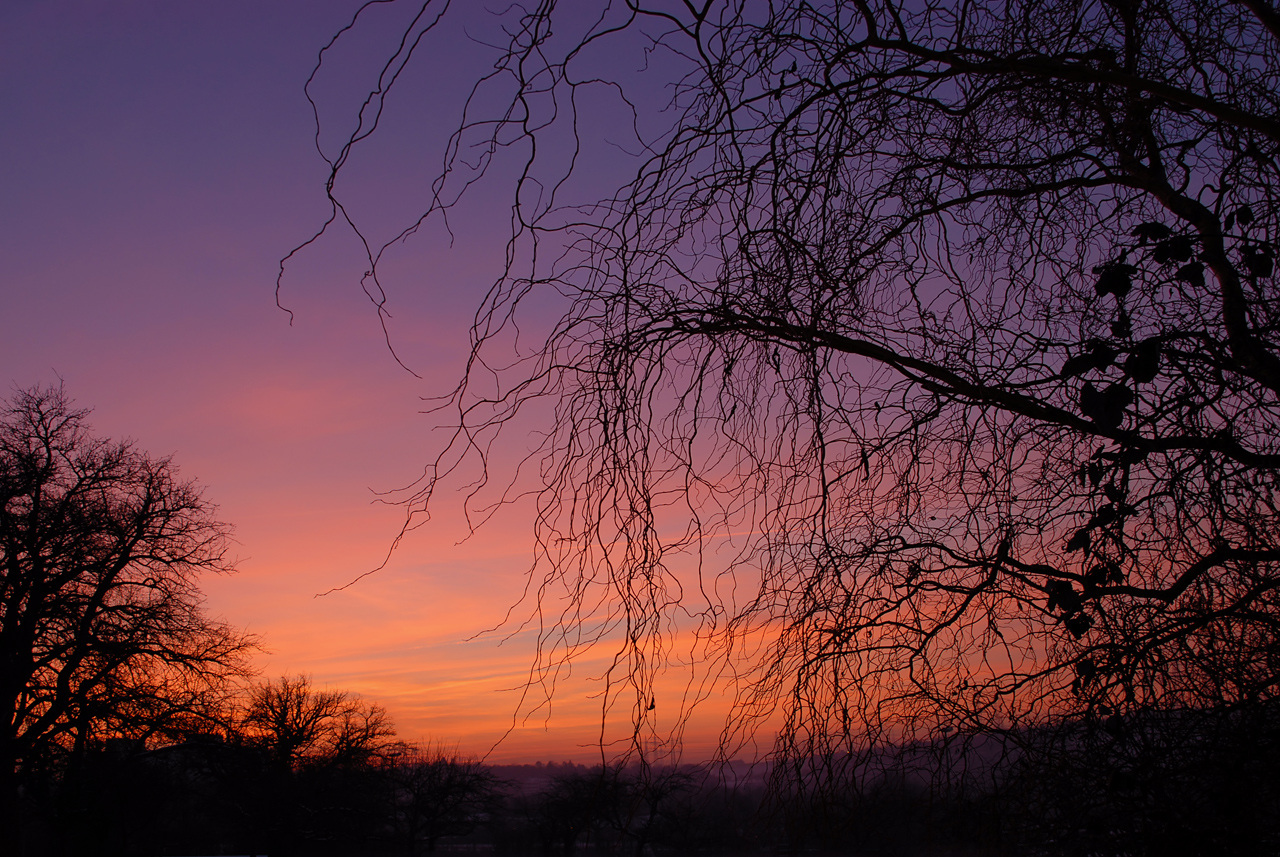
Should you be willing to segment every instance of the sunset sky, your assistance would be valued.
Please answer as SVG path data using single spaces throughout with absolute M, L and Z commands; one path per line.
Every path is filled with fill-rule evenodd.
M 438 740 L 483 755 L 509 725 L 531 656 L 528 632 L 494 631 L 521 590 L 530 555 L 528 509 L 512 508 L 469 541 L 456 502 L 441 503 L 430 523 L 409 537 L 384 570 L 339 593 L 315 597 L 379 565 L 404 516 L 399 508 L 375 502 L 375 494 L 411 483 L 422 471 L 435 423 L 419 398 L 447 392 L 461 370 L 470 315 L 495 271 L 507 212 L 482 194 L 457 214 L 453 248 L 438 230 L 415 240 L 389 262 L 391 333 L 401 357 L 422 379 L 396 366 L 359 279 L 364 266 L 352 235 L 338 231 L 301 255 L 286 272 L 282 297 L 294 320 L 274 305 L 278 260 L 323 222 L 325 166 L 314 150 L 312 115 L 302 89 L 319 49 L 360 4 L 335 0 L 221 0 L 205 3 L 129 0 L 10 0 L 0 6 L 0 172 L 0 377 L 11 389 L 62 380 L 100 435 L 131 438 L 154 455 L 172 455 L 184 475 L 197 479 L 236 531 L 240 573 L 205 583 L 210 611 L 263 637 L 262 674 L 310 673 L 318 685 L 347 689 L 387 705 L 407 740 Z M 438 145 L 454 120 L 465 76 L 480 67 L 466 38 L 455 38 L 456 56 L 437 48 L 416 69 L 388 126 L 356 166 L 350 197 L 375 230 L 409 216 L 438 164 Z M 586 662 L 547 712 L 517 719 L 515 732 L 489 757 L 494 761 L 600 758 L 594 743 L 600 715 Z M 364 70 L 382 48 L 376 26 L 343 53 L 318 88 L 340 125 Z M 711 739 L 709 719 L 692 743 Z

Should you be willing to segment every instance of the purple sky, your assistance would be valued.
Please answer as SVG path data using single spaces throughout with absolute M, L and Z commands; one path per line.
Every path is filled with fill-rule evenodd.
M 378 564 L 402 518 L 400 509 L 372 503 L 372 493 L 410 483 L 425 462 L 431 425 L 417 397 L 446 392 L 461 368 L 469 316 L 492 275 L 506 212 L 482 198 L 458 213 L 453 250 L 439 233 L 426 234 L 391 260 L 393 329 L 397 347 L 422 381 L 399 369 L 388 354 L 374 312 L 357 285 L 363 267 L 353 237 L 339 231 L 302 255 L 287 271 L 283 301 L 296 313 L 293 325 L 273 301 L 278 259 L 323 222 L 325 166 L 313 149 L 311 112 L 301 90 L 319 49 L 359 4 L 330 0 L 193 3 L 10 0 L 0 6 L 0 191 L 0 378 L 12 388 L 63 381 L 101 435 L 132 438 L 152 454 L 174 456 L 184 474 L 199 480 L 238 534 L 241 572 L 206 584 L 210 610 L 265 637 L 264 674 L 310 672 L 318 684 L 352 690 L 389 706 L 405 738 L 440 740 L 482 754 L 512 720 L 518 686 L 529 663 L 527 632 L 497 646 L 501 634 L 488 633 L 519 594 L 529 555 L 527 521 L 516 508 L 468 543 L 455 503 L 445 503 L 429 526 L 410 537 L 384 571 L 337 595 L 313 597 Z M 399 108 L 353 169 L 350 200 L 376 231 L 410 216 L 439 159 L 434 149 L 453 122 L 461 78 L 478 67 L 465 39 L 455 38 L 457 56 L 435 47 L 406 80 Z M 492 759 L 591 759 L 599 719 L 587 662 L 562 689 L 550 718 L 523 719 Z M 347 105 L 380 45 L 376 25 L 352 40 L 318 84 L 325 104 Z M 424 93 L 447 115 L 427 112 Z

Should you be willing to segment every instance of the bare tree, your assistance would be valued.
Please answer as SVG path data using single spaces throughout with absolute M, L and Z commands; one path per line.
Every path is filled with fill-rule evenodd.
M 620 834 L 617 825 L 626 800 L 626 789 L 621 766 L 615 764 L 568 771 L 555 776 L 547 787 L 534 797 L 529 808 L 532 825 L 541 841 L 544 853 L 561 853 L 566 857 L 571 857 L 580 845 L 590 845 L 600 850 L 602 843 L 609 850 L 607 841 L 610 836 Z
M 378 767 L 396 747 L 394 729 L 385 709 L 346 692 L 316 689 L 306 674 L 260 683 L 250 688 L 238 723 L 239 738 L 258 751 L 265 768 L 247 810 L 256 824 L 256 834 L 270 853 L 291 852 L 307 841 L 361 841 L 381 824 L 382 805 Z
M 681 800 L 696 791 L 699 777 L 705 777 L 705 772 L 673 765 L 662 767 L 640 764 L 628 768 L 614 767 L 615 790 L 620 791 L 620 798 L 606 807 L 611 825 L 620 833 L 634 842 L 634 854 L 640 857 L 653 849 L 670 832 L 672 810 Z
M 385 301 L 379 263 L 394 244 L 445 213 L 502 158 L 514 161 L 513 228 L 503 271 L 477 311 L 468 373 L 447 401 L 457 428 L 407 503 L 412 524 L 446 478 L 487 462 L 498 438 L 543 401 L 550 418 L 526 463 L 537 483 L 533 588 L 546 623 L 533 680 L 549 682 L 588 639 L 621 638 L 604 705 L 628 700 L 640 736 L 677 628 L 690 628 L 736 679 L 739 705 L 725 731 L 727 746 L 780 717 L 779 755 L 801 767 L 871 757 L 875 742 L 931 739 L 947 731 L 1009 730 L 1063 716 L 1107 717 L 1138 708 L 1239 706 L 1273 701 L 1280 678 L 1280 538 L 1275 494 L 1280 453 L 1280 316 L 1274 266 L 1280 219 L 1280 15 L 1267 0 L 981 0 L 623 3 L 510 8 L 492 72 L 475 85 L 421 218 L 370 255 L 368 291 Z M 334 218 L 351 224 L 335 180 L 377 123 L 402 70 L 440 26 L 438 3 L 423 2 L 343 148 L 329 157 Z M 634 118 L 615 160 L 629 175 L 604 197 L 572 197 L 595 132 L 588 94 L 610 93 Z M 561 316 L 532 351 L 509 352 L 524 307 L 560 301 Z M 660 111 L 651 107 L 655 76 L 671 93 Z M 486 469 L 473 508 L 490 509 Z
M 4 715 L 0 731 L 0 825 L 7 831 L 18 830 L 18 779 L 26 769 L 80 753 L 89 741 L 114 736 L 143 738 L 180 720 L 211 715 L 233 689 L 229 680 L 244 676 L 255 640 L 204 614 L 198 582 L 201 573 L 229 571 L 227 531 L 194 483 L 182 481 L 170 459 L 152 459 L 129 443 L 94 438 L 85 423 L 87 412 L 73 407 L 59 387 L 18 390 L 0 411 L 0 710 Z M 19 839 L 6 833 L 6 845 L 18 847 Z
M 313 689 L 309 676 L 300 675 L 293 677 L 282 676 L 278 683 L 270 681 L 251 687 L 241 724 L 248 740 L 262 749 L 274 765 L 286 772 L 308 763 L 331 765 L 362 764 L 392 745 L 395 731 L 384 708 L 375 703 L 370 704 L 345 692 Z
M 434 852 L 441 837 L 468 835 L 496 809 L 501 800 L 502 784 L 494 774 L 480 762 L 439 746 L 410 747 L 404 752 L 390 756 L 384 770 L 389 780 L 394 810 L 391 823 L 407 854 L 417 854 L 424 843 L 428 852 Z

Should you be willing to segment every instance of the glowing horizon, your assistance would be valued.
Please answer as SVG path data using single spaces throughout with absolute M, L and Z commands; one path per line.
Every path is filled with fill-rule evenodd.
M 469 540 L 459 497 L 440 497 L 429 524 L 408 536 L 381 572 L 320 598 L 381 563 L 402 523 L 404 511 L 377 496 L 410 483 L 422 473 L 434 424 L 422 400 L 448 392 L 463 369 L 471 312 L 494 276 L 505 235 L 482 198 L 451 221 L 460 240 L 425 234 L 386 263 L 406 286 L 390 295 L 391 330 L 397 354 L 420 378 L 400 368 L 387 348 L 375 309 L 360 289 L 361 255 L 352 235 L 336 232 L 289 263 L 281 299 L 293 317 L 274 306 L 278 260 L 323 222 L 325 165 L 314 152 L 312 117 L 301 88 L 319 49 L 349 18 L 360 2 L 228 2 L 209 9 L 146 1 L 110 4 L 73 0 L 52 4 L 10 4 L 0 11 L 0 92 L 13 132 L 4 138 L 4 228 L 0 241 L 6 312 L 0 315 L 3 379 L 11 389 L 62 382 L 100 437 L 131 438 L 153 456 L 172 456 L 184 477 L 196 479 L 236 533 L 239 573 L 204 582 L 209 612 L 263 638 L 262 676 L 309 673 L 317 685 L 350 691 L 387 707 L 405 741 L 438 741 L 481 756 L 510 728 L 491 761 L 599 760 L 598 659 L 580 662 L 547 711 L 516 720 L 516 689 L 527 676 L 534 652 L 527 633 L 492 632 L 520 596 L 531 555 L 528 511 L 514 506 Z M 379 192 L 429 180 L 409 139 L 386 152 L 387 171 L 368 175 L 366 207 L 403 204 L 405 196 Z M 717 696 L 689 726 L 685 760 L 698 761 L 713 749 L 728 702 Z M 465 76 L 466 56 L 441 54 L 420 74 Z M 626 734 L 626 711 L 607 734 Z M 432 124 L 407 110 L 399 121 Z

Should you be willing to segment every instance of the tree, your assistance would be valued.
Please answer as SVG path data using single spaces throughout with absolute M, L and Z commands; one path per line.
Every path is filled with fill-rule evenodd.
M 130 444 L 92 437 L 86 423 L 87 411 L 75 409 L 60 387 L 19 389 L 0 411 L 0 673 L 0 803 L 0 825 L 7 831 L 19 830 L 18 786 L 23 772 L 80 757 L 90 741 L 113 736 L 139 739 L 213 712 L 229 693 L 231 680 L 245 675 L 255 640 L 204 614 L 198 583 L 200 574 L 229 572 L 227 530 L 194 483 L 181 480 L 171 459 L 153 459 Z M 18 848 L 19 838 L 6 836 L 6 844 Z
M 468 835 L 497 808 L 501 799 L 502 784 L 489 769 L 477 760 L 466 758 L 437 746 L 411 747 L 389 758 L 385 771 L 389 781 L 394 809 L 392 824 L 396 832 L 396 839 L 405 845 L 405 853 L 417 855 L 419 843 L 425 843 L 427 852 L 434 852 L 440 837 Z
M 672 765 L 660 768 L 642 764 L 629 768 L 615 767 L 613 775 L 615 791 L 620 792 L 619 798 L 604 808 L 610 813 L 609 823 L 620 833 L 634 842 L 634 853 L 639 857 L 652 850 L 655 844 L 672 845 L 661 841 L 671 835 L 673 807 L 679 812 L 681 799 L 692 794 L 696 788 L 699 771 Z
M 1280 317 L 1274 260 L 1280 229 L 1280 14 L 1268 0 L 982 0 L 627 3 L 510 9 L 492 71 L 475 85 L 421 218 L 370 254 L 368 291 L 385 301 L 384 258 L 399 241 L 447 214 L 485 174 L 516 175 L 506 265 L 479 307 L 467 373 L 446 403 L 456 428 L 406 502 L 412 526 L 444 480 L 489 462 L 498 439 L 544 401 L 550 416 L 527 463 L 536 476 L 534 592 L 549 615 L 534 679 L 551 678 L 587 634 L 622 638 L 604 705 L 629 698 L 638 737 L 651 719 L 654 681 L 679 630 L 689 628 L 738 678 L 739 705 L 725 732 L 730 744 L 776 716 L 782 723 L 775 754 L 803 781 L 828 781 L 884 743 L 930 740 L 949 730 L 1010 733 L 1060 717 L 1103 719 L 1138 710 L 1273 705 L 1280 676 L 1280 535 L 1276 495 L 1280 448 Z M 362 110 L 356 131 L 330 160 L 333 215 L 359 230 L 335 182 L 377 123 L 416 48 L 443 26 L 425 2 Z M 632 137 L 611 160 L 628 174 L 611 193 L 592 197 L 582 163 L 599 164 L 600 128 Z M 511 332 L 558 300 L 561 314 L 535 348 L 510 354 Z M 590 112 L 609 92 L 633 118 L 627 127 Z M 654 109 L 655 75 L 671 95 Z M 522 494 L 517 473 L 499 502 Z
M 387 754 L 396 748 L 394 728 L 384 708 L 342 691 L 316 690 L 308 676 L 300 675 L 257 684 L 250 689 L 239 724 L 239 737 L 261 754 L 266 774 L 250 793 L 250 812 L 255 819 L 258 833 L 271 853 L 293 853 L 311 841 L 344 841 L 361 848 L 383 821 L 379 769 Z
M 589 769 L 571 769 L 554 777 L 549 785 L 533 799 L 530 809 L 531 822 L 540 839 L 544 854 L 559 852 L 566 857 L 572 857 L 584 836 L 597 850 L 602 846 L 600 839 L 612 832 L 618 832 L 616 823 L 626 799 L 626 787 L 620 765 L 599 765 Z
M 289 771 L 304 765 L 359 765 L 391 746 L 395 730 L 384 708 L 376 703 L 368 704 L 344 691 L 314 690 L 309 676 L 299 675 L 292 678 L 283 675 L 278 683 L 268 681 L 251 688 L 242 724 L 248 740 L 262 749 L 273 764 L 282 770 Z

